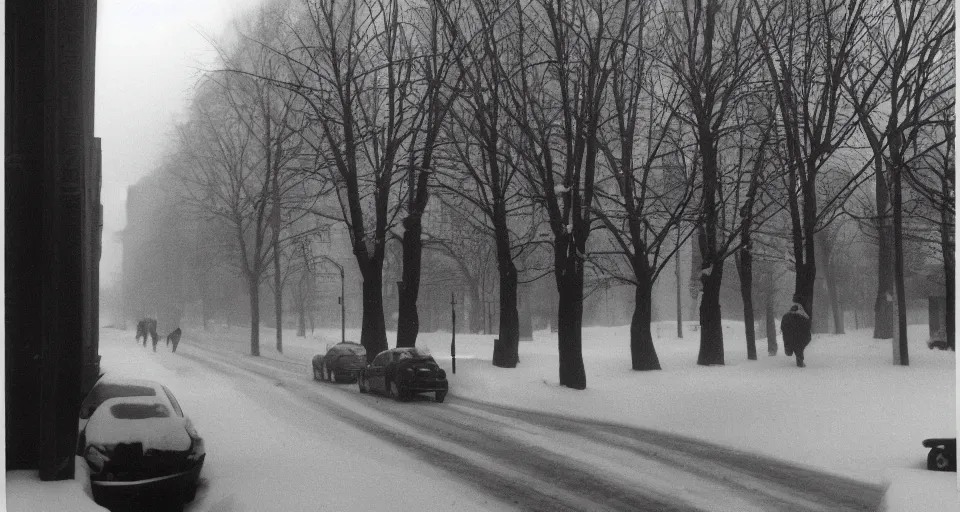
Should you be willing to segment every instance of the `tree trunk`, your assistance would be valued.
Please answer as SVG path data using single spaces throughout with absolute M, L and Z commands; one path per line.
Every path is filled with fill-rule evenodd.
M 251 356 L 260 356 L 259 339 L 259 326 L 260 322 L 259 301 L 259 279 L 253 277 L 248 278 L 249 286 L 250 308 L 250 332 Z
M 675 265 L 676 293 L 676 310 L 677 332 L 677 337 L 683 339 L 683 324 L 682 297 L 680 253 L 679 248 L 679 226 L 678 228 L 678 247 L 674 257 L 676 258 Z
M 739 252 L 739 256 L 736 261 L 740 284 L 740 288 L 743 306 L 743 310 L 748 360 L 757 360 L 756 340 L 753 299 L 752 291 L 753 285 L 752 254 L 746 245 Z
M 955 351 L 955 313 L 954 309 L 955 301 L 955 287 L 954 248 L 951 239 L 952 230 L 950 228 L 951 224 L 947 208 L 941 208 L 941 220 L 940 231 L 946 289 L 945 294 L 946 305 L 945 316 L 945 325 L 947 341 L 950 348 Z M 949 197 L 949 192 L 945 183 L 944 190 L 944 197 Z
M 889 214 L 889 194 L 883 172 L 877 172 L 876 196 L 878 223 L 878 264 L 877 268 L 878 284 L 874 308 L 874 339 L 893 339 L 893 307 L 891 299 L 893 295 L 893 285 L 890 237 L 890 231 L 886 228 L 890 225 Z
M 698 320 L 698 301 L 702 287 L 701 283 L 700 274 L 702 270 L 702 257 L 698 235 L 690 238 L 691 242 L 691 261 L 688 287 L 691 299 L 689 314 L 689 320 Z
M 361 343 L 366 349 L 368 363 L 372 361 L 375 356 L 388 348 L 383 310 L 382 283 L 382 273 L 383 259 L 375 260 L 371 258 L 363 273 L 363 282 L 362 286 L 363 300 Z
M 519 343 L 518 280 L 518 273 L 513 261 L 509 243 L 509 234 L 506 222 L 506 217 L 504 213 L 495 220 L 495 231 L 499 277 L 500 299 L 499 303 L 500 311 L 499 334 L 495 341 L 492 365 L 505 368 L 515 368 L 519 361 L 518 351 Z
M 558 332 L 559 380 L 561 386 L 582 390 L 586 388 L 586 380 L 582 354 L 583 268 L 575 254 L 567 254 L 570 243 L 558 239 L 555 243 L 555 275 L 559 297 L 558 310 Z
M 796 264 L 795 288 L 794 301 L 800 303 L 813 321 L 814 315 L 813 304 L 814 288 L 816 284 L 816 273 L 815 262 L 801 263 Z
M 468 278 L 469 282 L 468 287 L 468 294 L 470 302 L 469 315 L 469 325 L 470 333 L 477 333 L 484 330 L 484 321 L 483 304 L 477 284 L 475 280 Z
M 632 369 L 637 371 L 660 370 L 661 366 L 653 343 L 651 331 L 652 287 L 649 270 L 644 263 L 647 255 L 642 254 L 634 258 L 641 261 L 635 261 L 634 265 L 637 282 L 635 289 L 635 305 L 631 324 L 630 337 L 631 357 Z
M 274 304 L 276 327 L 276 348 L 278 352 L 282 353 L 282 334 L 283 330 L 282 317 L 282 281 L 280 273 L 280 265 L 278 252 L 278 248 L 275 244 L 274 271 Z M 275 239 L 274 244 L 278 243 Z
M 773 302 L 773 294 L 769 292 L 766 296 L 765 313 L 765 320 L 768 351 L 768 356 L 773 356 L 777 355 L 778 349 L 776 323 L 776 314 Z
M 712 131 L 709 119 L 702 117 L 698 121 L 699 140 L 698 144 L 702 158 L 702 198 L 703 224 L 699 227 L 698 242 L 702 259 L 701 270 L 699 277 L 702 288 L 700 310 L 701 337 L 697 365 L 724 365 L 724 353 L 720 297 L 723 269 L 722 248 L 718 246 L 718 196 L 719 182 L 717 149 L 715 145 L 716 136 Z
M 306 325 L 306 318 L 305 303 L 306 301 L 301 290 L 298 294 L 298 302 L 297 306 L 298 312 L 298 321 L 297 336 L 302 338 L 305 337 Z
M 820 250 L 820 254 L 818 258 L 823 268 L 824 274 L 824 283 L 830 304 L 833 320 L 834 327 L 833 334 L 845 334 L 843 311 L 834 280 L 833 273 L 833 269 L 830 260 L 832 249 L 826 236 L 818 236 L 817 246 Z
M 399 292 L 399 299 L 397 329 L 397 347 L 411 347 L 415 346 L 420 326 L 417 303 L 421 276 L 422 244 L 421 238 L 422 226 L 418 216 L 411 216 L 404 220 L 405 229 L 402 241 L 402 282 Z
M 904 271 L 902 225 L 902 203 L 901 180 L 900 174 L 902 167 L 899 162 L 894 162 L 894 192 L 893 199 L 894 257 L 895 263 L 894 276 L 897 304 L 897 326 L 899 338 L 900 364 L 907 367 L 909 363 L 907 331 L 906 304 L 904 280 Z M 891 154 L 897 155 L 899 151 L 898 147 L 891 144 Z
M 723 267 L 722 262 L 711 264 L 709 258 L 705 256 L 704 261 L 707 265 L 701 272 L 702 291 L 699 312 L 701 329 L 700 330 L 701 337 L 697 365 L 724 365 L 724 355 L 722 321 L 720 302 L 720 296 Z
M 500 309 L 499 334 L 495 341 L 492 364 L 497 367 L 508 368 L 515 368 L 519 361 L 518 351 L 519 341 L 519 318 L 517 302 L 518 292 L 518 278 L 517 271 L 512 261 L 508 259 L 506 262 L 500 262 L 501 267 L 500 276 Z

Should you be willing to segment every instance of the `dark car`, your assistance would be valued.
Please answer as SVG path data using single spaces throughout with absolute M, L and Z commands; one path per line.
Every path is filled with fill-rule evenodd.
M 176 400 L 164 387 L 157 385 L 164 391 L 154 396 L 119 397 L 106 399 L 95 410 L 84 427 L 82 454 L 89 468 L 92 493 L 96 502 L 109 508 L 143 505 L 150 506 L 162 503 L 176 506 L 193 500 L 196 494 L 199 475 L 205 459 L 204 442 L 189 419 L 185 417 Z
M 940 471 L 957 472 L 957 447 L 956 438 L 931 438 L 923 441 L 923 446 L 930 449 L 927 460 L 927 469 L 931 470 Z
M 448 390 L 446 375 L 427 350 L 419 347 L 389 349 L 377 355 L 372 362 L 361 371 L 358 380 L 360 393 L 374 392 L 388 395 L 402 401 L 412 398 L 415 394 L 433 392 L 437 402 L 443 402 Z
M 356 383 L 359 372 L 366 364 L 366 351 L 364 347 L 357 343 L 347 341 L 339 343 L 328 348 L 326 354 L 314 356 L 312 363 L 314 379 L 324 381 Z

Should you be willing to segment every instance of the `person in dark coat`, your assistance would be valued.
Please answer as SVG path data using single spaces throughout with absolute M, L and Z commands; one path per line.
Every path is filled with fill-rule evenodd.
M 166 343 L 168 347 L 172 342 L 172 352 L 176 352 L 177 347 L 180 341 L 182 333 L 181 329 L 179 327 L 166 336 Z
M 142 336 L 143 340 L 143 345 L 145 348 L 148 338 L 152 338 L 154 347 L 154 351 L 159 337 L 156 331 L 157 325 L 157 320 L 150 318 L 140 319 L 137 325 L 137 329 L 136 338 L 138 342 Z
M 811 319 L 802 306 L 798 303 L 794 303 L 789 310 L 783 317 L 781 321 L 781 330 L 783 337 L 784 350 L 788 357 L 795 354 L 798 367 L 805 368 L 804 357 L 804 350 L 811 341 Z

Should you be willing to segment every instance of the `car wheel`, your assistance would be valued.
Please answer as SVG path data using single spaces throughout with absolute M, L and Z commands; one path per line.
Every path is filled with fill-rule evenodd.
M 365 385 L 365 381 L 362 377 L 358 377 L 358 385 L 360 393 L 364 393 L 363 394 L 367 393 L 367 389 Z
M 436 402 L 439 403 L 443 403 L 445 399 L 445 397 L 447 393 L 444 391 L 437 391 L 435 397 Z
M 944 449 L 940 447 L 932 448 L 928 455 L 927 467 L 931 470 L 942 471 L 950 471 L 953 465 L 949 453 Z

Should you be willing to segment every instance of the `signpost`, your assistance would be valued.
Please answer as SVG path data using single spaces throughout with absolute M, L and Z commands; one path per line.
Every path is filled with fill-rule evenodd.
M 456 372 L 456 352 L 455 348 L 456 324 L 456 316 L 455 307 L 456 303 L 453 291 L 451 293 L 451 303 L 452 325 L 452 339 L 451 346 L 452 368 L 452 373 L 455 374 Z

